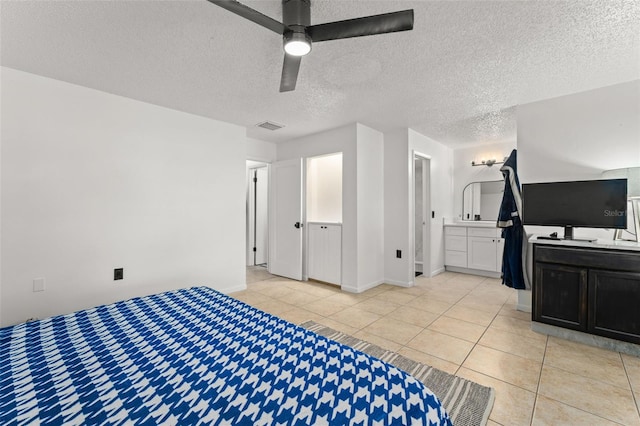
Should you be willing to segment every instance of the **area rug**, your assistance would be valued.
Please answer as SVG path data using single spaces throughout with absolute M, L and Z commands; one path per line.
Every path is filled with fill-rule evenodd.
M 448 412 L 455 426 L 485 426 L 494 402 L 495 393 L 494 389 L 480 385 L 476 383 L 450 374 L 407 358 L 401 355 L 312 321 L 308 321 L 300 325 L 303 327 L 318 334 L 366 353 L 391 364 L 414 376 L 434 392 Z

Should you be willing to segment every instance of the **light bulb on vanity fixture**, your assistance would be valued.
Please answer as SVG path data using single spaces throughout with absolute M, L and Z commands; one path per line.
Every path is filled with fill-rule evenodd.
M 506 161 L 508 157 L 504 157 L 502 161 L 498 162 L 496 159 L 482 160 L 481 161 L 481 162 L 472 161 L 471 164 L 473 166 L 485 166 L 490 167 L 494 165 L 495 164 L 502 164 Z

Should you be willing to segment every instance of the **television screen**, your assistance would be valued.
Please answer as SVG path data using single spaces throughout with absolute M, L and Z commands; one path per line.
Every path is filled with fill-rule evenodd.
M 603 180 L 561 182 L 522 184 L 523 213 L 523 224 L 531 225 L 623 229 L 627 227 L 627 179 L 609 179 Z

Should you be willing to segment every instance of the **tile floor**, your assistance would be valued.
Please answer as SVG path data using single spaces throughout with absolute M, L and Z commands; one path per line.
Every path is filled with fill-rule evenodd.
M 417 277 L 415 286 L 410 288 L 382 285 L 360 294 L 343 293 L 338 287 L 314 282 L 298 282 L 271 275 L 264 268 L 252 267 L 247 270 L 248 289 L 231 295 L 258 308 L 298 324 L 311 320 L 398 352 L 412 359 L 494 388 L 496 397 L 488 425 L 640 425 L 640 358 L 588 346 L 536 333 L 530 330 L 530 314 L 515 311 L 515 291 L 501 285 L 499 280 L 446 272 L 433 278 Z

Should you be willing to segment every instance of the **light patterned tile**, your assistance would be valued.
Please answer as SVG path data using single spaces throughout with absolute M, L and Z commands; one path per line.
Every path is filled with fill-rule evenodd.
M 301 291 L 289 291 L 288 293 L 278 297 L 278 299 L 293 305 L 300 306 L 300 307 L 318 300 L 317 297 L 305 292 Z
M 368 299 L 373 296 L 369 295 L 365 295 L 365 293 L 360 293 L 360 294 L 345 292 L 341 292 L 330 296 L 323 299 L 328 303 L 337 303 L 349 305 L 354 305 Z
M 630 382 L 633 392 L 635 393 L 637 402 L 640 403 L 640 358 L 630 355 L 622 354 L 622 358 L 628 378 Z
M 441 316 L 431 324 L 428 327 L 428 329 L 455 337 L 475 343 L 476 343 L 485 331 L 485 327 L 479 325 L 449 317 Z
M 527 358 L 541 363 L 545 354 L 545 344 L 536 339 L 530 339 L 521 335 L 516 334 L 489 327 L 481 338 L 478 343 L 483 346 L 495 349 L 525 358 Z
M 420 333 L 405 346 L 434 356 L 459 365 L 463 362 L 472 349 L 474 344 L 470 342 L 430 330 L 426 329 Z
M 424 328 L 433 322 L 439 315 L 427 311 L 423 311 L 413 308 L 407 306 L 403 306 L 393 311 L 387 315 L 388 317 L 400 320 L 405 322 L 411 324 Z
M 413 300 L 406 304 L 406 306 L 425 311 L 428 311 L 437 314 L 441 314 L 443 313 L 452 307 L 452 304 L 445 302 L 437 300 L 427 296 L 423 296 L 412 299 Z
M 617 386 L 626 389 L 630 389 L 629 381 L 619 353 L 606 351 L 602 349 L 571 342 L 573 345 L 567 345 L 563 342 L 559 342 L 560 339 L 550 339 L 547 346 L 544 362 L 547 365 Z
M 332 303 L 328 303 L 323 299 L 318 300 L 302 306 L 303 308 L 316 313 L 323 316 L 330 316 L 345 309 L 349 308 L 349 305 L 342 304 L 334 302 Z
M 382 337 L 400 344 L 405 344 L 415 337 L 419 333 L 423 330 L 423 328 L 398 320 L 391 318 L 383 317 L 364 328 L 363 331 Z
M 510 426 L 529 426 L 531 423 L 535 400 L 535 393 L 468 369 L 461 367 L 456 375 L 486 386 L 494 388 L 496 396 L 492 410 L 490 414 L 489 419 L 501 425 Z
M 482 311 L 487 312 L 494 315 L 498 313 L 503 306 L 500 304 L 488 304 L 482 301 L 478 300 L 472 296 L 466 296 L 458 302 L 458 305 Z
M 465 361 L 462 366 L 483 374 L 531 391 L 536 392 L 542 363 L 485 347 L 478 344 L 471 352 Z
M 388 291 L 374 296 L 375 300 L 376 299 L 393 302 L 399 305 L 404 305 L 408 303 L 413 300 L 414 300 L 415 296 L 410 294 L 403 293 L 399 291 Z
M 374 298 L 372 297 L 357 304 L 353 306 L 358 308 L 364 310 L 382 315 L 386 315 L 390 313 L 400 307 L 401 305 L 390 301 L 379 298 Z
M 599 415 L 613 421 L 626 425 L 640 425 L 640 417 L 634 400 L 631 391 L 627 390 L 582 376 L 552 367 L 544 365 L 542 371 L 538 393 L 547 397 L 587 412 Z M 606 401 L 606 407 L 603 409 L 603 401 Z
M 538 426 L 578 425 L 616 426 L 618 424 L 595 415 L 559 402 L 538 394 L 532 424 Z
M 535 332 L 531 330 L 531 321 L 524 321 L 514 318 L 497 315 L 490 326 L 497 329 L 517 334 L 530 339 L 537 340 L 543 343 L 547 341 L 547 335 Z
M 491 323 L 495 316 L 495 314 L 470 308 L 465 307 L 458 305 L 456 305 L 444 313 L 445 316 L 477 324 L 486 327 Z
M 569 351 L 587 354 L 590 358 L 597 357 L 605 358 L 612 361 L 619 361 L 621 357 L 620 353 L 613 351 L 568 340 L 552 336 L 549 336 L 548 346 L 552 348 L 557 347 L 563 347 Z
M 503 316 L 515 318 L 524 321 L 531 321 L 532 316 L 532 312 L 525 312 L 517 310 L 515 304 L 505 304 L 501 309 L 498 314 Z
M 367 311 L 362 310 L 354 307 L 351 307 L 340 311 L 330 316 L 331 319 L 351 326 L 358 329 L 361 329 L 380 319 L 380 315 Z

